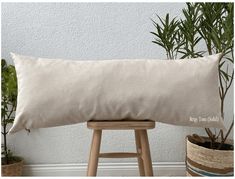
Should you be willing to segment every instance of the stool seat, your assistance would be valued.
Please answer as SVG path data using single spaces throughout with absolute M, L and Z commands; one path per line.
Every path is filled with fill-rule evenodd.
M 143 129 L 151 129 L 155 128 L 155 121 L 147 120 L 101 120 L 103 121 L 96 120 L 92 120 L 87 122 L 87 127 L 90 129 L 94 129 L 111 130 L 118 130 Z
M 87 122 L 87 126 L 89 129 L 93 129 L 93 137 L 92 139 L 90 153 L 88 165 L 87 176 L 96 176 L 99 158 L 130 158 L 134 157 L 138 159 L 138 163 L 140 176 L 153 176 L 152 162 L 151 159 L 149 144 L 148 140 L 147 129 L 153 129 L 155 126 L 155 122 L 150 120 L 142 120 L 124 119 L 122 120 L 91 120 Z M 134 130 L 135 135 L 136 151 L 135 153 L 131 152 L 116 152 L 104 153 L 100 153 L 100 149 L 102 133 L 103 130 Z

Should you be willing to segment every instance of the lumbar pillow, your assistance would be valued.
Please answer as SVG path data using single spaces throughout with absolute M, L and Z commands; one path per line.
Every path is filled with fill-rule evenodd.
M 79 61 L 55 59 L 47 59 L 23 56 L 12 54 L 16 69 L 18 81 L 18 99 L 15 120 L 10 132 L 13 133 L 23 129 L 28 129 L 50 127 L 85 122 L 92 119 L 97 120 L 137 119 L 141 120 L 148 119 L 169 124 L 190 126 L 223 128 L 224 127 L 220 112 L 220 103 L 218 87 L 218 65 L 220 54 L 195 59 L 173 60 L 161 60 L 127 59 L 117 60 Z

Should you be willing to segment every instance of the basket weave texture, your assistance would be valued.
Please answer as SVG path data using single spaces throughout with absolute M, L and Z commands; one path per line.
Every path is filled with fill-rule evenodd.
M 209 149 L 198 145 L 193 143 L 187 138 L 187 146 L 186 153 L 187 151 L 186 164 L 187 176 L 233 176 L 234 174 L 233 170 L 234 168 L 234 162 L 233 158 L 234 152 L 233 150 L 219 150 Z
M 2 176 L 22 176 L 23 168 L 23 160 L 21 160 L 21 161 L 7 165 L 3 165 L 1 166 L 2 172 Z

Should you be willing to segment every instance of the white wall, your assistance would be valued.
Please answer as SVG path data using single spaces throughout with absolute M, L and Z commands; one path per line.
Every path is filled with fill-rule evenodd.
M 168 12 L 173 16 L 178 16 L 185 5 L 184 3 L 97 3 L 90 4 L 86 3 L 2 3 L 2 58 L 10 59 L 9 52 L 15 52 L 20 54 L 52 58 L 81 59 L 145 58 L 165 58 L 165 53 L 160 47 L 152 44 L 153 37 L 150 33 L 154 28 L 150 19 L 154 17 L 156 13 L 162 17 Z M 25 131 L 19 132 L 12 136 L 9 136 L 10 148 L 17 154 L 23 156 L 28 164 L 82 163 L 87 161 L 89 152 L 89 148 L 92 132 L 86 128 L 86 124 L 77 124 L 75 125 L 44 129 L 34 130 L 28 135 Z M 184 161 L 185 153 L 185 136 L 194 132 L 204 135 L 204 130 L 196 128 L 180 127 L 157 123 L 156 129 L 149 131 L 149 135 L 151 147 L 152 158 L 154 162 L 166 162 L 170 161 L 177 162 Z M 108 131 L 103 133 L 103 141 L 101 150 L 106 151 L 132 151 L 136 149 L 133 141 L 134 137 L 133 132 L 112 132 Z M 230 109 L 227 113 L 231 119 L 233 112 L 233 97 L 231 93 L 226 104 Z M 118 161 L 111 159 L 101 160 L 107 162 L 113 162 Z

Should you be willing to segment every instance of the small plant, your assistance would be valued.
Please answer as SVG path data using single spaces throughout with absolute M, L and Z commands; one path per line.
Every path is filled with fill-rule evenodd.
M 223 53 L 219 62 L 219 93 L 221 101 L 221 115 L 224 120 L 224 103 L 227 93 L 230 88 L 233 81 L 234 75 L 233 62 L 234 64 L 234 53 L 233 55 L 234 46 L 233 21 L 234 3 L 186 3 L 187 7 L 182 10 L 184 18 L 178 20 L 174 17 L 171 21 L 168 13 L 165 18 L 158 17 L 159 22 L 152 20 L 156 30 L 152 34 L 156 37 L 152 42 L 164 48 L 168 59 L 176 59 L 178 55 L 181 58 L 193 58 L 200 57 L 204 55 L 210 55 L 216 53 Z M 226 134 L 221 130 L 213 132 L 209 127 L 205 129 L 210 141 L 210 148 L 215 149 L 221 149 L 233 127 L 234 122 L 233 120 Z M 202 49 L 203 45 L 207 48 Z
M 14 161 L 15 160 L 7 146 L 7 136 L 8 132 L 7 128 L 8 124 L 9 124 L 13 123 L 14 119 L 14 113 L 16 109 L 17 99 L 17 81 L 15 67 L 12 65 L 8 65 L 4 59 L 2 59 L 1 62 L 1 71 L 2 75 L 1 82 L 2 93 L 1 100 L 1 117 L 2 133 L 3 137 L 2 152 L 2 163 L 3 165 L 8 164 Z

